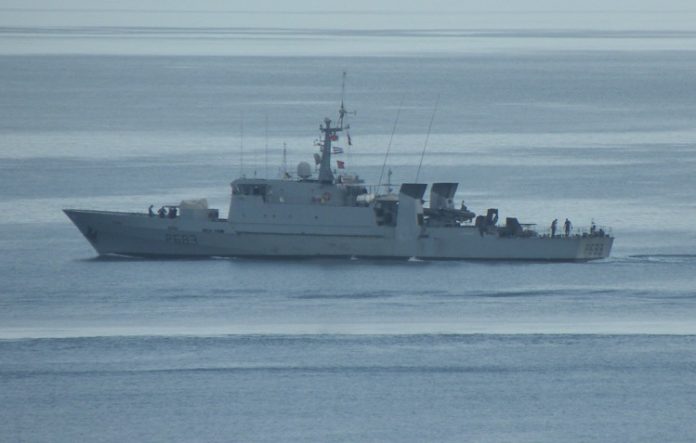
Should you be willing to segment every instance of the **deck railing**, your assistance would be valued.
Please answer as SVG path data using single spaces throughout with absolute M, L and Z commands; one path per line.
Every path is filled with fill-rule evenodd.
M 569 236 L 574 237 L 590 237 L 613 236 L 612 228 L 607 226 L 596 225 L 594 229 L 590 226 L 573 226 L 571 227 Z M 552 231 L 550 227 L 543 229 L 536 229 L 537 233 L 541 236 L 551 237 Z M 562 224 L 556 231 L 555 236 L 558 237 L 565 237 L 566 235 Z

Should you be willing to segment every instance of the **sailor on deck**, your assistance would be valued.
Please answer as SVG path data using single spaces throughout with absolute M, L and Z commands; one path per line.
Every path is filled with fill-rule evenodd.
M 551 236 L 554 237 L 556 232 L 558 220 L 556 219 L 554 219 L 551 224 Z

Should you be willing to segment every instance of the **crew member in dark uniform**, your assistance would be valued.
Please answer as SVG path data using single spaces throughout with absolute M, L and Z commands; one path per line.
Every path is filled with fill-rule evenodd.
M 556 232 L 558 220 L 556 219 L 554 219 L 551 224 L 551 236 L 554 237 Z
M 572 225 L 569 219 L 567 217 L 564 223 L 564 228 L 566 237 L 570 236 L 570 232 Z

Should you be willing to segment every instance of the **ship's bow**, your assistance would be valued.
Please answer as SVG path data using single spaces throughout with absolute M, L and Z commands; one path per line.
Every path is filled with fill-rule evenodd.
M 108 215 L 97 211 L 80 210 L 72 209 L 64 209 L 63 211 L 88 241 L 95 250 L 100 254 L 107 254 L 114 251 L 109 250 L 108 243 L 103 240 L 105 228 L 108 223 Z

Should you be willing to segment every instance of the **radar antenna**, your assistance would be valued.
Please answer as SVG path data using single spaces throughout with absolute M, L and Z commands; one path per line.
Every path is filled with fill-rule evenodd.
M 339 119 L 338 123 L 340 128 L 344 128 L 343 123 L 344 117 L 347 115 L 356 115 L 356 111 L 347 111 L 344 106 L 345 88 L 347 75 L 347 71 L 342 71 L 341 100 L 339 111 Z M 346 126 L 345 129 L 349 129 L 349 126 Z

